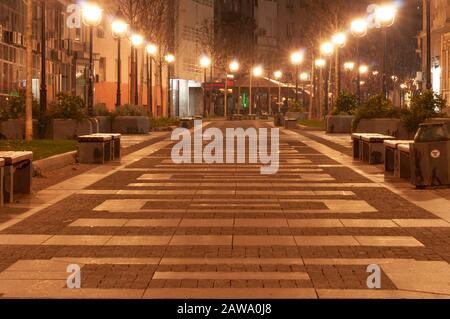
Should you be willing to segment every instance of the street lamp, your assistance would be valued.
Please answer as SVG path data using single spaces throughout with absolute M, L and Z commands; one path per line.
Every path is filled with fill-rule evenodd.
M 341 50 L 345 45 L 347 41 L 347 36 L 345 33 L 342 32 L 334 34 L 332 38 L 332 41 L 335 46 L 336 50 L 336 88 L 337 96 L 340 94 L 341 90 Z
M 361 65 L 359 69 L 359 73 L 362 75 L 367 74 L 369 69 L 370 68 L 366 65 Z
M 382 69 L 382 85 L 383 95 L 387 98 L 387 62 L 386 64 L 387 58 L 387 28 L 393 25 L 395 21 L 397 9 L 394 5 L 384 5 L 377 7 L 375 12 L 376 22 L 379 24 L 383 31 L 383 46 Z
M 171 63 L 172 65 L 175 61 L 175 57 L 174 55 L 169 53 L 165 57 L 165 61 L 167 62 L 168 66 L 168 108 L 167 106 L 168 117 L 171 117 L 172 100 L 171 97 Z
M 356 49 L 357 61 L 356 66 L 358 70 L 360 66 L 360 39 L 366 35 L 367 33 L 368 28 L 368 24 L 366 20 L 361 18 L 354 20 L 351 24 L 351 32 L 353 36 L 357 38 L 356 45 Z M 358 98 L 361 98 L 361 96 L 360 73 L 358 71 L 357 76 L 357 94 Z
M 258 80 L 263 74 L 263 70 L 262 66 L 255 66 L 252 71 L 253 77 L 257 78 Z M 259 81 L 257 81 L 256 92 L 256 100 L 257 98 L 256 104 L 256 108 L 258 112 L 259 102 L 259 95 L 258 97 L 259 91 Z M 252 105 L 250 105 L 250 106 L 250 114 L 253 114 L 251 113 Z
M 307 106 L 306 105 L 306 93 L 305 89 L 306 83 L 307 82 L 309 78 L 309 74 L 305 72 L 302 72 L 300 75 L 300 79 L 302 83 L 302 91 L 303 103 L 303 107 Z
M 117 80 L 116 103 L 116 110 L 119 111 L 122 103 L 121 102 L 121 40 L 126 34 L 128 30 L 128 24 L 124 20 L 122 12 L 119 10 L 116 15 L 115 20 L 111 23 L 113 37 L 117 39 L 118 46 L 117 59 Z
M 278 70 L 279 71 L 275 71 L 274 74 L 275 79 L 278 81 L 278 90 L 279 88 L 278 97 L 278 113 L 280 113 L 281 101 L 281 79 L 283 75 L 282 71 Z
M 329 59 L 330 65 L 329 69 L 331 74 L 331 57 L 334 51 L 334 44 L 331 42 L 326 42 L 322 44 L 320 48 L 321 54 Z M 328 112 L 329 102 L 329 74 L 328 69 L 325 74 L 325 85 L 324 90 L 325 88 L 325 102 L 324 100 L 325 105 L 324 106 L 325 112 Z
M 304 60 L 304 56 L 302 52 L 298 51 L 291 53 L 291 63 L 296 67 L 295 82 L 296 89 L 295 92 L 295 101 L 298 102 L 298 89 L 299 85 L 298 81 L 299 77 L 299 67 L 300 65 L 303 61 Z
M 147 97 L 149 108 L 149 112 L 152 116 L 153 114 L 153 57 L 157 54 L 158 48 L 157 46 L 151 43 L 150 43 L 146 45 L 147 59 Z
M 202 56 L 200 59 L 200 65 L 201 67 L 204 71 L 204 75 L 203 94 L 203 117 L 206 117 L 207 110 L 206 93 L 207 73 L 207 69 L 210 67 L 211 63 L 211 59 L 207 56 Z
M 323 69 L 326 65 L 326 60 L 321 58 L 315 60 L 315 66 L 320 69 L 319 76 L 319 88 L 322 83 L 323 79 Z M 319 89 L 319 100 L 318 98 L 319 104 L 319 113 L 320 119 L 323 119 L 323 107 L 322 102 L 321 104 L 323 91 L 322 89 Z
M 355 65 L 355 63 L 353 62 L 347 62 L 345 63 L 344 64 L 344 69 L 347 71 L 352 71 L 354 69 Z
M 133 69 L 132 67 L 134 74 L 133 80 L 135 84 L 133 88 L 135 92 L 131 92 L 134 93 L 134 104 L 137 105 L 139 104 L 138 75 L 138 48 L 143 44 L 144 40 L 143 36 L 139 34 L 135 33 L 136 34 L 132 34 L 130 40 L 133 48 L 132 55 L 132 59 L 134 56 L 134 61 L 132 61 Z
M 82 21 L 89 29 L 90 38 L 89 43 L 89 70 L 88 91 L 88 95 L 87 102 L 88 112 L 89 116 L 93 116 L 94 92 L 94 71 L 93 50 L 93 46 L 94 36 L 93 31 L 95 27 L 99 26 L 102 20 L 103 10 L 98 6 L 92 3 L 85 3 L 82 7 Z
M 239 63 L 235 60 L 233 60 L 233 61 L 229 63 L 228 68 L 226 71 L 225 81 L 224 90 L 224 115 L 227 116 L 228 110 L 228 77 L 229 79 L 228 71 L 228 69 L 231 73 L 234 73 L 238 71 L 240 67 Z M 234 75 L 229 75 L 232 76 Z

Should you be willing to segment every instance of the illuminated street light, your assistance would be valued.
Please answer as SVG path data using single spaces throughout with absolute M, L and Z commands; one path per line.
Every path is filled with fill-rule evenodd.
M 164 59 L 167 63 L 168 81 L 168 107 L 167 109 L 168 113 L 168 117 L 171 117 L 172 111 L 172 88 L 171 69 L 171 63 L 172 65 L 175 61 L 175 57 L 173 54 L 169 53 L 166 55 L 165 55 Z
M 386 63 L 388 51 L 387 34 L 387 28 L 393 25 L 395 21 L 397 10 L 395 6 L 387 4 L 389 5 L 384 5 L 377 7 L 375 13 L 376 21 L 382 29 L 383 35 L 383 45 L 382 68 L 382 79 L 381 77 L 383 94 L 386 98 L 388 94 L 387 81 L 387 63 Z
M 340 33 L 336 33 L 336 34 L 332 36 L 332 40 L 333 44 L 341 48 L 343 48 L 345 45 L 347 41 L 347 36 L 345 33 L 341 32 Z
M 340 32 L 333 35 L 332 40 L 333 44 L 335 45 L 336 51 L 335 57 L 336 69 L 335 78 L 336 76 L 336 93 L 337 97 L 340 94 L 341 90 L 341 82 L 342 84 L 341 77 L 341 50 L 345 45 L 347 41 L 347 36 L 344 32 Z
M 171 54 L 167 54 L 165 57 L 165 61 L 169 63 L 173 63 L 175 60 L 175 56 Z
M 240 67 L 240 65 L 238 61 L 235 60 L 233 61 L 229 64 L 229 68 L 231 72 L 235 72 L 239 71 Z
M 315 66 L 321 68 L 322 68 L 326 65 L 326 61 L 323 59 L 316 59 L 315 62 Z
M 94 27 L 99 26 L 102 20 L 103 10 L 98 6 L 94 4 L 90 3 L 84 3 L 82 6 L 82 21 L 89 29 L 89 68 L 88 91 L 87 104 L 88 112 L 89 116 L 93 116 L 94 92 L 94 66 L 93 55 Z
M 207 111 L 206 91 L 207 79 L 207 70 L 211 64 L 211 60 L 207 55 L 206 57 L 205 55 L 200 58 L 200 65 L 204 70 L 203 90 L 203 117 L 206 117 Z
M 356 37 L 356 54 L 357 58 L 356 67 L 359 71 L 360 65 L 360 39 L 366 35 L 368 30 L 368 23 L 365 19 L 361 18 L 360 18 L 353 20 L 351 23 L 351 32 L 354 37 Z M 357 74 L 357 95 L 360 100 L 361 98 L 360 78 L 360 74 L 358 71 Z
M 200 59 L 200 66 L 204 69 L 208 68 L 211 64 L 211 59 L 207 56 L 202 56 Z
M 380 72 L 376 70 L 372 72 L 372 75 L 377 76 L 379 73 Z
M 353 62 L 345 62 L 344 65 L 344 69 L 347 71 L 352 71 L 355 67 L 355 63 Z
M 157 54 L 158 48 L 155 44 L 149 43 L 146 45 L 147 71 L 147 96 L 149 107 L 149 113 L 153 115 L 153 57 Z
M 299 82 L 298 84 L 299 74 L 299 67 L 302 62 L 303 62 L 304 58 L 304 56 L 302 52 L 300 51 L 296 51 L 291 54 L 291 61 L 293 65 L 294 65 L 296 69 L 295 74 L 295 84 L 296 88 L 295 93 L 295 101 L 298 102 L 299 98 L 298 94 Z
M 121 39 L 127 35 L 129 25 L 125 21 L 124 17 L 121 11 L 119 10 L 116 15 L 114 20 L 111 25 L 112 29 L 112 33 L 113 37 L 117 39 L 118 46 L 117 59 L 117 79 L 116 102 L 116 110 L 119 111 L 121 106 L 121 67 L 122 63 L 121 62 Z
M 144 40 L 143 36 L 139 34 L 133 34 L 130 39 L 133 46 L 136 48 L 140 47 L 143 44 Z
M 274 72 L 274 76 L 275 78 L 278 82 L 278 90 L 279 88 L 278 97 L 278 112 L 280 112 L 281 105 L 282 101 L 281 96 L 281 81 L 280 81 L 283 75 L 282 71 L 278 70 Z
M 132 52 L 131 56 L 132 62 L 132 73 L 133 77 L 132 78 L 133 82 L 132 88 L 132 92 L 131 96 L 134 96 L 134 104 L 137 105 L 139 104 L 139 92 L 138 85 L 139 87 L 138 72 L 139 69 L 138 64 L 139 64 L 138 57 L 138 51 L 139 47 L 141 47 L 144 42 L 144 37 L 139 34 L 135 33 L 131 35 L 130 40 L 132 47 Z
M 320 48 L 321 53 L 325 56 L 327 56 L 327 57 L 332 55 L 334 51 L 334 44 L 331 42 L 326 42 L 322 44 Z
M 262 76 L 263 72 L 263 70 L 261 66 L 256 66 L 253 70 L 253 75 L 254 77 L 258 77 Z
M 305 72 L 304 72 L 300 74 L 300 79 L 303 81 L 307 81 L 309 78 L 309 74 Z
M 361 65 L 359 69 L 359 73 L 362 75 L 367 73 L 369 69 L 370 68 L 366 65 Z

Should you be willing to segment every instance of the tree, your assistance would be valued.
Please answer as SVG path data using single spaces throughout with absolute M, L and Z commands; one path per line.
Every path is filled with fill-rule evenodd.
M 32 86 L 33 64 L 33 49 L 32 45 L 33 35 L 33 0 L 28 0 L 26 8 L 26 35 L 25 33 L 26 41 L 26 90 L 25 113 L 25 139 L 27 143 L 31 142 L 33 136 L 32 113 L 33 100 L 32 95 Z

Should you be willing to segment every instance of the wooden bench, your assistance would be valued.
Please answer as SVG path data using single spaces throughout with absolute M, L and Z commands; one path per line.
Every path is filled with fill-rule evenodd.
M 362 142 L 362 137 L 365 136 L 378 136 L 381 134 L 375 133 L 352 133 L 351 137 L 352 139 L 353 151 L 353 155 L 354 159 L 364 160 L 363 159 L 363 154 L 362 149 L 363 151 Z
M 180 125 L 183 129 L 184 128 L 190 129 L 194 127 L 194 118 L 192 117 L 187 117 L 185 118 L 181 118 L 180 121 Z
M 112 139 L 112 144 L 111 142 L 112 148 L 112 160 L 120 160 L 121 158 L 121 140 L 122 134 L 116 133 L 99 133 L 95 134 L 92 135 L 94 135 L 103 136 L 101 135 L 110 136 Z
M 372 165 L 375 164 L 380 164 L 384 163 L 384 156 L 385 158 L 384 150 L 385 152 L 384 145 L 384 140 L 395 140 L 396 138 L 392 136 L 383 135 L 379 134 L 380 135 L 364 135 L 361 137 L 362 147 L 362 159 Z
M 284 125 L 285 129 L 293 129 L 297 128 L 297 119 L 295 118 L 289 118 L 287 116 L 284 120 Z
M 84 136 L 79 136 L 78 139 L 79 144 L 78 147 L 78 159 L 79 163 L 90 164 L 103 164 L 107 161 L 110 161 L 113 157 L 113 140 L 111 136 L 107 135 L 86 135 Z
M 399 144 L 398 147 L 398 158 L 397 160 L 398 164 L 396 168 L 395 175 L 397 177 L 408 179 L 412 178 L 411 177 L 411 171 L 412 167 L 411 162 L 411 154 L 410 156 L 411 148 L 411 144 Z
M 12 203 L 14 199 L 14 194 L 18 193 L 23 194 L 31 194 L 32 190 L 32 180 L 33 170 L 32 166 L 33 152 L 15 152 L 11 151 L 9 152 L 0 152 L 0 159 L 3 159 L 4 163 L 3 190 L 3 199 L 5 203 Z
M 0 207 L 4 205 L 3 193 L 4 185 L 4 168 L 5 162 L 3 158 L 0 158 Z
M 386 140 L 384 141 L 385 153 L 385 172 L 395 172 L 396 170 L 396 165 L 398 165 L 397 156 L 398 158 L 398 145 L 403 144 L 407 144 L 414 143 L 414 141 L 412 140 Z

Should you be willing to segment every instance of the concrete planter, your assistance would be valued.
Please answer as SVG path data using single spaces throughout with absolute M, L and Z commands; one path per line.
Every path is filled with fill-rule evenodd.
M 362 119 L 359 123 L 355 131 L 357 133 L 376 133 L 393 136 L 400 139 L 410 139 L 411 135 L 404 127 L 401 119 L 381 118 L 376 119 Z
M 112 133 L 129 134 L 148 134 L 150 130 L 150 122 L 149 117 L 145 116 L 118 116 L 113 119 L 112 124 Z
M 95 120 L 91 119 L 76 120 L 74 119 L 53 119 L 50 124 L 49 137 L 54 140 L 69 139 L 75 139 L 79 136 L 92 134 L 97 132 L 97 124 Z
M 11 120 L 0 121 L 0 139 L 21 140 L 25 138 L 25 119 L 9 119 Z M 38 132 L 38 121 L 33 119 L 33 132 Z
M 326 132 L 331 134 L 336 133 L 336 134 L 340 133 L 342 134 L 346 133 L 350 133 L 352 132 L 352 128 L 353 116 L 349 115 L 330 115 L 327 117 L 326 124 Z
M 112 131 L 112 118 L 108 116 L 97 116 L 96 118 L 98 122 L 98 132 L 101 133 L 111 133 Z

